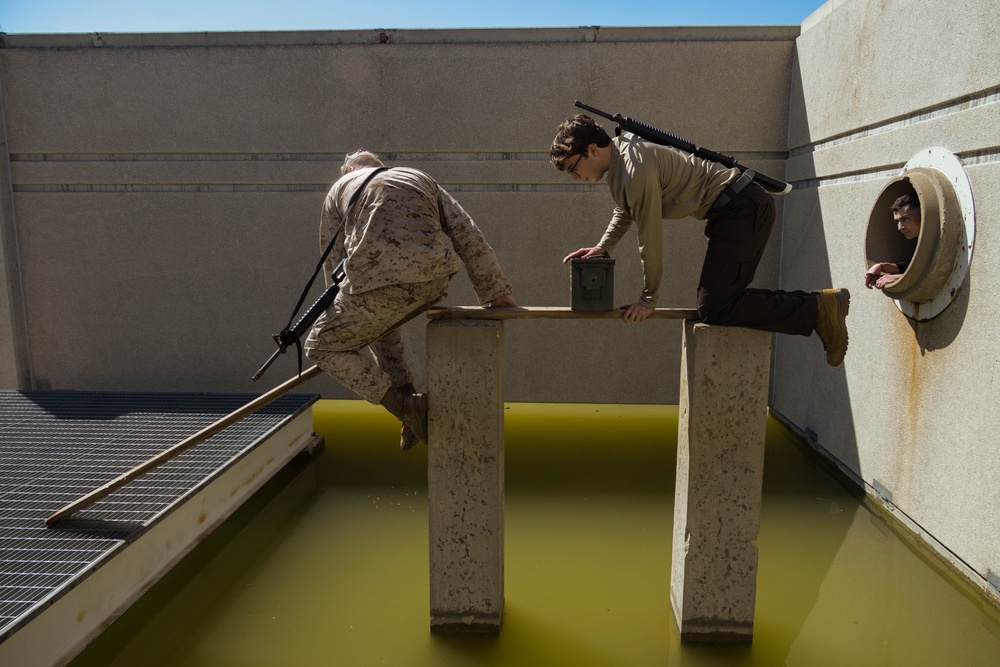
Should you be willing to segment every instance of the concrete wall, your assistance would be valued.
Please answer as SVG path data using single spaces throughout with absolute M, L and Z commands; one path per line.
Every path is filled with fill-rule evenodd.
M 996 222 L 1000 213 L 1000 20 L 995 0 L 957 2 L 910 0 L 828 2 L 806 22 L 796 43 L 790 112 L 788 177 L 797 188 L 786 200 L 781 269 L 782 285 L 831 284 L 851 288 L 850 347 L 843 367 L 828 368 L 809 340 L 777 337 L 772 407 L 815 440 L 870 490 L 877 484 L 891 493 L 892 512 L 919 533 L 944 545 L 944 554 L 959 567 L 984 580 L 990 571 L 1000 573 L 999 493 L 1000 461 L 997 452 L 1000 353 L 996 333 L 999 310 L 993 287 L 1000 282 L 1000 257 Z M 941 146 L 961 157 L 973 189 L 977 221 L 974 254 L 969 274 L 951 306 L 932 321 L 918 323 L 908 320 L 885 295 L 863 287 L 865 233 L 871 207 L 882 188 L 919 150 Z
M 295 372 L 291 354 L 281 359 L 257 385 L 248 378 L 275 349 L 269 335 L 282 328 L 317 258 L 319 208 L 346 152 L 362 146 L 383 154 L 389 163 L 426 169 L 457 197 L 487 234 L 524 305 L 570 305 L 570 275 L 561 257 L 599 239 L 613 208 L 605 186 L 576 185 L 549 165 L 546 153 L 557 123 L 575 112 L 574 99 L 636 117 L 740 159 L 767 173 L 783 177 L 794 27 L 692 29 L 682 28 L 171 34 L 5 35 L 0 50 L 0 69 L 10 180 L 0 191 L 7 290 L 0 292 L 0 386 L 135 391 L 264 391 Z M 508 399 L 521 401 L 678 402 L 680 323 L 520 322 L 508 328 Z M 692 307 L 703 245 L 702 224 L 690 220 L 667 226 L 667 269 L 662 306 Z M 633 234 L 618 250 L 617 302 L 636 299 L 642 284 Z M 415 367 L 424 383 L 424 319 L 405 327 Z M 464 274 L 454 279 L 449 304 L 474 304 L 474 295 Z M 777 237 L 760 272 L 760 284 L 777 285 Z M 330 397 L 351 396 L 331 380 L 308 387 Z

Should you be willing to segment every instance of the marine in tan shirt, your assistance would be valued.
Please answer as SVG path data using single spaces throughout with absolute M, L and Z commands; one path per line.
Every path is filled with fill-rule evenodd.
M 607 175 L 609 189 L 616 206 L 610 224 L 599 244 L 609 256 L 630 227 L 635 223 L 645 284 L 639 302 L 651 309 L 656 307 L 662 275 L 663 242 L 662 221 L 692 217 L 705 220 L 708 209 L 727 185 L 739 177 L 740 171 L 687 153 L 672 147 L 648 143 L 628 132 L 612 140 L 615 150 L 611 151 Z
M 560 124 L 550 149 L 550 162 L 575 180 L 598 183 L 607 175 L 609 189 L 616 206 L 612 219 L 598 245 L 579 249 L 563 259 L 609 256 L 629 228 L 635 224 L 644 277 L 643 291 L 635 302 L 622 308 L 625 322 L 644 322 L 656 307 L 662 274 L 663 248 L 662 221 L 690 217 L 706 221 L 708 245 L 699 281 L 696 307 L 703 323 L 738 326 L 809 337 L 815 330 L 822 341 L 829 365 L 841 365 L 849 342 L 846 323 L 850 297 L 847 289 L 829 289 L 818 292 L 749 289 L 764 251 L 776 215 L 772 195 L 734 169 L 669 146 L 658 145 L 626 132 L 615 140 L 590 116 L 579 114 Z
M 464 266 L 481 304 L 497 307 L 517 306 L 511 287 L 490 245 L 466 211 L 426 173 L 410 168 L 385 169 L 378 157 L 363 150 L 348 155 L 342 170 L 344 175 L 334 184 L 326 198 L 321 215 L 320 242 L 324 251 L 334 236 L 339 235 L 324 266 L 328 286 L 335 266 L 345 257 L 345 279 L 333 304 L 317 321 L 304 344 L 306 355 L 343 385 L 371 402 L 383 405 L 402 422 L 401 448 L 408 449 L 418 440 L 426 441 L 426 396 L 413 388 L 413 377 L 406 360 L 399 326 L 446 297 L 449 279 Z M 365 346 L 371 349 L 372 357 L 363 352 Z

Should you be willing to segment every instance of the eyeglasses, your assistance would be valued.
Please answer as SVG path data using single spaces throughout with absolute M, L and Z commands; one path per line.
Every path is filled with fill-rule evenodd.
M 564 170 L 568 174 L 573 175 L 580 162 L 583 158 L 585 154 L 579 154 L 577 161 L 573 165 L 573 166 Z

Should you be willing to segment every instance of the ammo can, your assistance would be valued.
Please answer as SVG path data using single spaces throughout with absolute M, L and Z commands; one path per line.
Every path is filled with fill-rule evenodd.
M 601 257 L 599 258 L 575 259 L 571 260 L 572 296 L 572 310 L 583 311 L 608 311 L 614 309 L 614 258 Z

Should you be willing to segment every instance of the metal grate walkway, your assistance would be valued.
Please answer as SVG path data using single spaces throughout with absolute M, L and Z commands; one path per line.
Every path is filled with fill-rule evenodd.
M 0 391 L 0 642 L 147 529 L 317 400 L 315 395 L 287 395 L 50 529 L 43 524 L 46 517 L 251 401 L 256 396 L 233 394 L 154 394 L 78 392 L 24 392 Z

